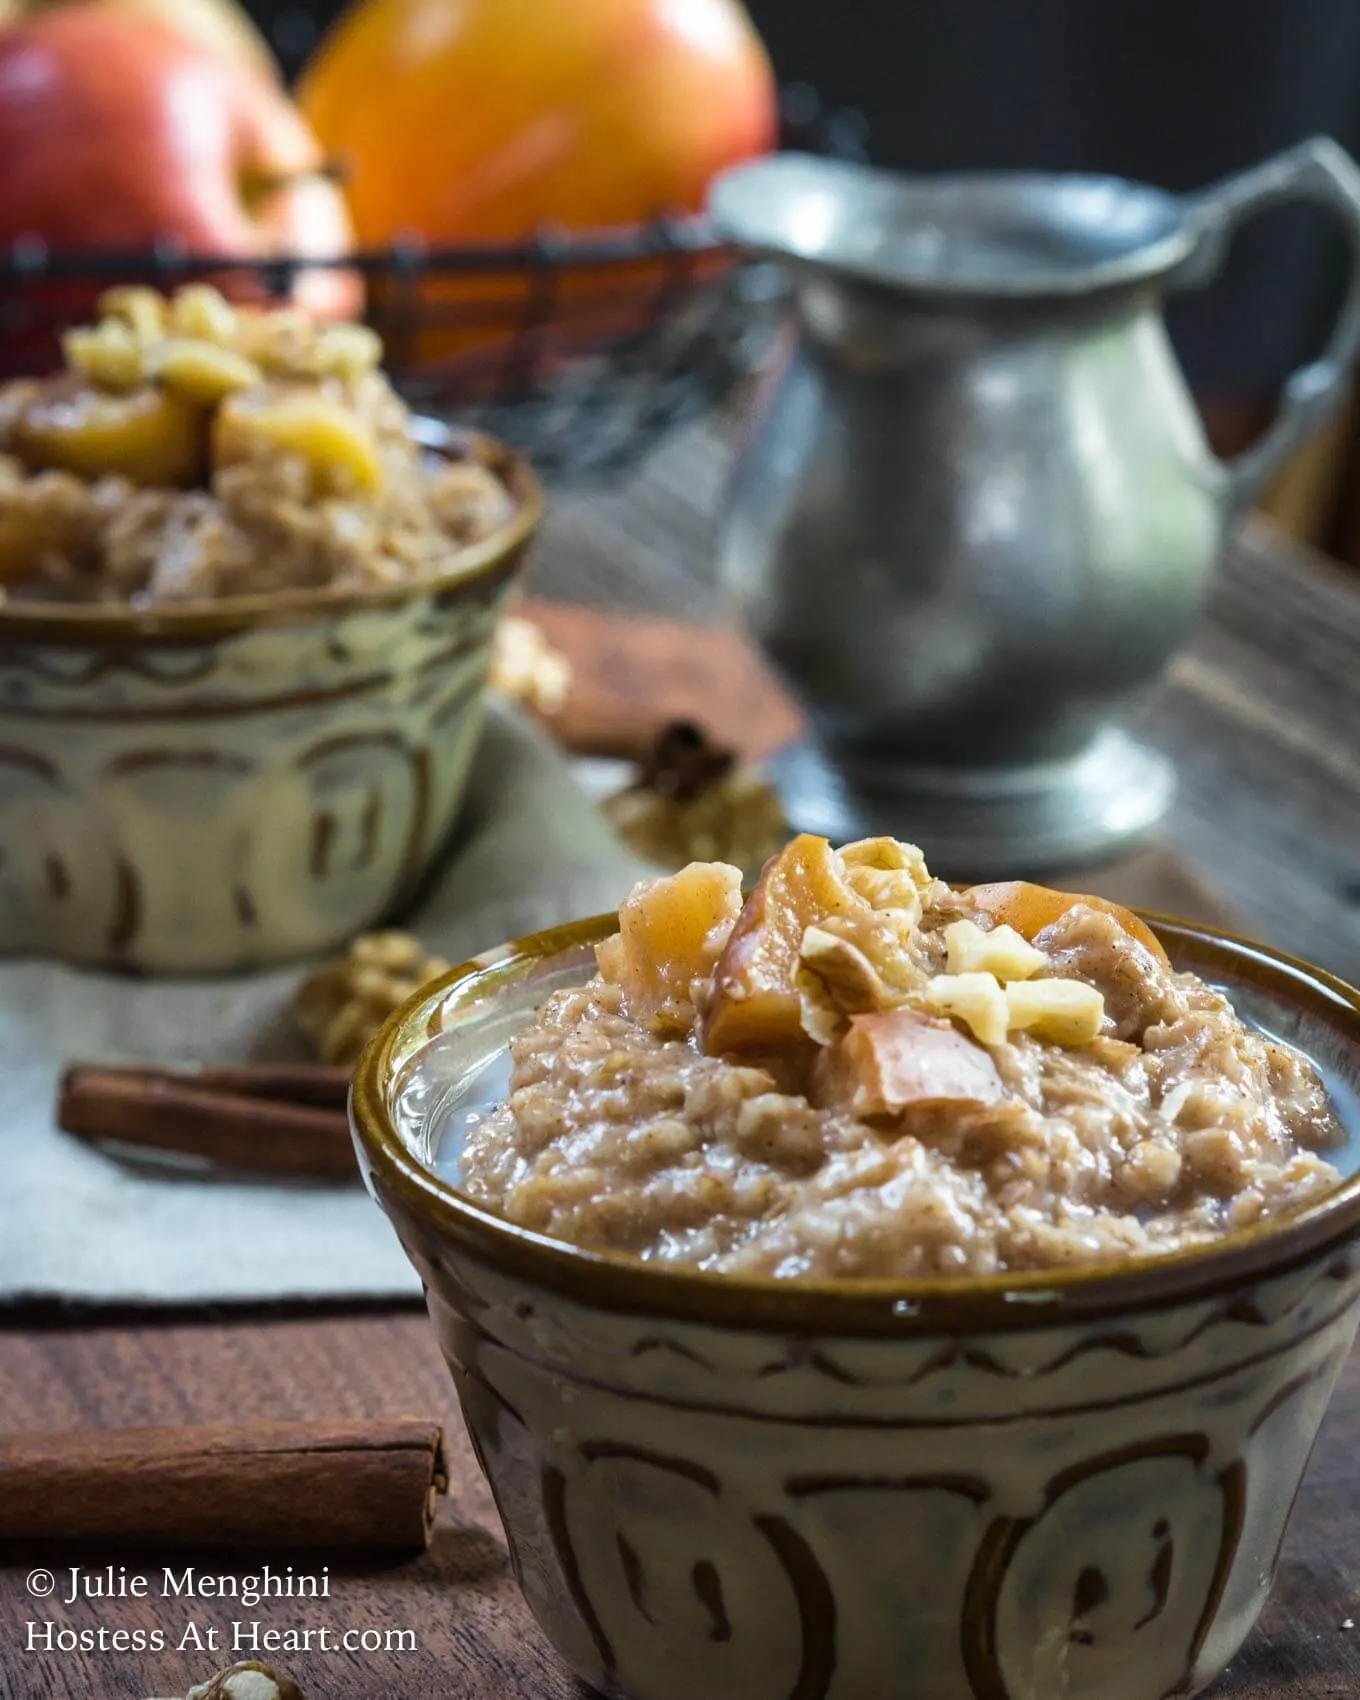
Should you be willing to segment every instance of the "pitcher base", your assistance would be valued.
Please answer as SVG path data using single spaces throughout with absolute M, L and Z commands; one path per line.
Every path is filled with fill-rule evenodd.
M 1172 763 L 1118 729 L 1103 731 L 1082 755 L 1062 762 L 1022 767 L 963 770 L 834 762 L 810 740 L 787 745 L 765 764 L 793 827 L 841 842 L 887 833 L 920 845 L 933 869 L 951 880 L 981 880 L 1015 876 L 1108 859 L 1144 840 L 1166 813 L 1176 790 Z

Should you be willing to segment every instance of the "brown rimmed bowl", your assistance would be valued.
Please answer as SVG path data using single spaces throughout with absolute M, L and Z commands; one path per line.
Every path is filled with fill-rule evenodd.
M 778 1281 L 679 1271 L 547 1240 L 476 1208 L 436 1173 L 418 1127 L 434 1103 L 477 1102 L 509 1037 L 553 989 L 590 977 L 594 944 L 617 924 L 606 916 L 521 941 L 459 968 L 400 1010 L 366 1050 L 355 1079 L 351 1115 L 364 1176 L 416 1267 L 531 1610 L 565 1659 L 591 1685 L 638 1700 L 877 1700 L 887 1692 L 960 1700 L 1148 1700 L 1197 1691 L 1226 1665 L 1253 1626 L 1266 1596 L 1307 1457 L 1360 1316 L 1360 1185 L 1351 1147 L 1360 1144 L 1360 994 L 1314 969 L 1247 942 L 1150 916 L 1174 963 L 1224 988 L 1246 1016 L 1312 1055 L 1335 1084 L 1350 1135 L 1340 1187 L 1298 1211 L 1204 1248 L 1097 1269 L 914 1283 Z
M 215 972 L 257 967 L 326 950 L 380 919 L 416 888 L 453 826 L 479 730 L 496 620 L 541 515 L 541 494 L 527 462 L 489 439 L 425 426 L 421 440 L 448 457 L 475 459 L 498 473 L 515 499 L 515 516 L 492 537 L 451 551 L 446 570 L 418 581 L 366 590 L 295 590 L 152 607 L 0 602 L 0 952 L 48 955 L 86 964 L 158 972 Z

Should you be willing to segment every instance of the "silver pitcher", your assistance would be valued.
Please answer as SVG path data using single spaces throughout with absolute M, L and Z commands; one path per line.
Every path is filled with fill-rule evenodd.
M 1182 197 L 1115 179 L 1007 174 L 907 177 L 810 157 L 780 155 L 726 172 L 711 191 L 710 215 L 722 234 L 789 267 L 794 288 L 790 331 L 761 390 L 733 475 L 718 543 L 723 577 L 749 630 L 807 712 L 812 736 L 776 763 L 787 809 L 797 826 L 840 839 L 886 830 L 919 842 L 946 873 L 977 876 L 1094 858 L 1143 835 L 1163 814 L 1175 784 L 1167 762 L 1122 731 L 1119 720 L 1188 639 L 1226 534 L 1264 478 L 1331 408 L 1360 341 L 1360 267 L 1324 356 L 1292 377 L 1279 416 L 1261 441 L 1229 464 L 1210 453 L 1159 314 L 1166 290 L 1207 281 L 1241 220 L 1272 203 L 1303 196 L 1335 207 L 1360 255 L 1360 171 L 1334 142 L 1318 138 L 1199 194 Z

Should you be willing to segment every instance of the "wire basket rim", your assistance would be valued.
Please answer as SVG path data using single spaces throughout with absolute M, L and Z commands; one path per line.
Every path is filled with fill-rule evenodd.
M 660 215 L 650 220 L 573 230 L 545 223 L 517 242 L 429 243 L 416 236 L 330 255 L 270 254 L 226 254 L 190 251 L 170 241 L 135 247 L 51 247 L 38 236 L 22 236 L 0 244 L 0 276 L 21 280 L 55 277 L 81 279 L 100 272 L 132 271 L 165 275 L 206 271 L 291 273 L 336 270 L 407 275 L 415 279 L 432 272 L 518 270 L 633 263 L 668 256 L 702 257 L 737 253 L 737 246 L 719 237 L 704 214 Z

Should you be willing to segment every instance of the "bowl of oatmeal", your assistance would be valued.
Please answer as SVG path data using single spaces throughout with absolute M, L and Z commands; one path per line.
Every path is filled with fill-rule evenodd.
M 413 419 L 381 374 L 379 341 L 359 325 L 314 326 L 294 311 L 235 308 L 208 287 L 189 286 L 170 299 L 140 288 L 110 291 L 98 324 L 66 335 L 66 371 L 0 387 L 0 949 L 153 972 L 221 971 L 258 966 L 325 950 L 378 920 L 414 889 L 451 832 L 476 740 L 496 623 L 540 516 L 540 492 L 528 465 L 492 441 Z
M 934 878 L 914 848 L 884 839 L 841 848 L 801 836 L 772 860 L 747 896 L 734 869 L 704 863 L 638 887 L 614 915 L 518 942 L 454 971 L 395 1015 L 359 1063 L 352 1113 L 361 1166 L 418 1271 L 532 1611 L 584 1681 L 643 1700 L 712 1691 L 754 1700 L 875 1694 L 902 1682 L 939 1700 L 1154 1700 L 1203 1687 L 1231 1659 L 1260 1612 L 1313 1437 L 1360 1317 L 1360 992 L 1257 945 L 1022 882 L 957 890 Z

